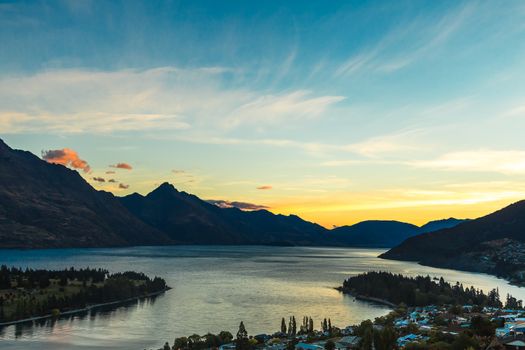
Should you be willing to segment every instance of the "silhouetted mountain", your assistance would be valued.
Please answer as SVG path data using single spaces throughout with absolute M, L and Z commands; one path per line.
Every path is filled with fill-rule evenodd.
M 419 234 L 419 227 L 411 224 L 395 221 L 364 221 L 351 226 L 341 226 L 330 231 L 329 235 L 336 241 L 347 246 L 366 247 L 391 247 L 398 244 L 407 238 Z
M 525 269 L 525 201 L 521 201 L 481 218 L 461 223 L 454 227 L 420 235 L 408 239 L 398 246 L 381 255 L 382 258 L 404 260 L 417 261 L 427 265 L 494 273 L 507 277 L 511 276 Z
M 121 202 L 134 214 L 143 221 L 165 233 L 176 243 L 185 244 L 284 244 L 303 245 L 322 244 L 324 236 L 327 230 L 320 226 L 303 220 L 296 216 L 276 215 L 266 210 L 250 211 L 245 211 L 235 208 L 220 208 L 185 192 L 179 192 L 171 184 L 165 183 L 144 197 L 134 192 L 134 194 L 121 198 Z
M 367 221 L 351 226 L 341 227 L 330 231 L 317 224 L 306 221 L 294 215 L 276 215 L 266 210 L 244 211 L 237 208 L 220 208 L 193 195 L 178 190 L 166 182 L 145 196 L 135 193 L 122 198 L 114 197 L 111 193 L 95 190 L 77 172 L 60 165 L 47 163 L 29 152 L 13 150 L 0 140 L 0 247 L 34 248 L 39 247 L 84 247 L 167 244 L 250 244 L 354 246 L 385 247 L 397 244 L 406 238 L 417 234 L 419 229 L 413 225 L 392 221 Z
M 111 193 L 94 190 L 76 171 L 70 170 L 63 166 L 48 163 L 29 152 L 11 149 L 0 139 L 0 247 L 9 247 L 33 248 L 40 247 L 82 247 L 163 244 L 169 242 L 166 236 L 135 218 Z
M 447 219 L 431 221 L 424 225 L 419 228 L 419 233 L 427 233 L 440 230 L 442 229 L 451 228 L 458 225 L 459 224 L 470 220 L 468 219 L 463 219 L 449 218 Z

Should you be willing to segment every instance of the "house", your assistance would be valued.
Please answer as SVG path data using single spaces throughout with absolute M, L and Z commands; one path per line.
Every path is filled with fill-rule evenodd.
M 500 338 L 509 336 L 511 331 L 511 329 L 507 327 L 502 327 L 500 328 L 496 328 L 495 333 L 496 337 Z
M 508 342 L 504 342 L 503 345 L 504 345 L 506 349 L 517 349 L 515 350 L 521 349 L 525 349 L 525 341 L 517 339 Z
M 348 326 L 341 330 L 341 331 L 343 335 L 351 335 L 353 332 L 353 328 L 355 327 L 351 326 Z
M 324 347 L 317 344 L 312 344 L 301 342 L 299 342 L 295 347 L 296 350 L 324 350 Z
M 219 345 L 219 350 L 235 350 L 236 346 L 235 343 L 227 343 L 229 344 L 224 344 L 220 346 Z
M 336 343 L 336 348 L 341 349 L 357 349 L 359 345 L 361 338 L 357 336 L 347 336 L 340 338 Z
M 398 346 L 402 347 L 411 342 L 413 342 L 419 339 L 420 337 L 419 335 L 413 334 L 408 334 L 408 335 L 398 338 L 397 341 Z

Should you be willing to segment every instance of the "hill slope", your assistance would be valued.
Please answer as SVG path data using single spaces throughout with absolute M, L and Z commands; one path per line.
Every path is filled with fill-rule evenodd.
M 469 219 L 463 219 L 449 218 L 447 219 L 431 221 L 427 223 L 419 228 L 419 233 L 427 233 L 444 229 L 454 227 L 464 222 L 469 221 Z
M 454 227 L 420 235 L 408 239 L 398 246 L 381 255 L 382 258 L 404 260 L 417 261 L 427 265 L 452 268 L 491 273 L 510 278 L 517 278 L 525 268 L 525 201 L 520 201 L 498 211 L 478 219 L 464 222 Z
M 0 247 L 36 248 L 41 247 L 90 247 L 153 244 L 161 244 L 169 242 L 166 236 L 131 215 L 111 193 L 96 191 L 75 171 L 70 170 L 63 166 L 48 163 L 29 152 L 11 149 L 0 139 Z

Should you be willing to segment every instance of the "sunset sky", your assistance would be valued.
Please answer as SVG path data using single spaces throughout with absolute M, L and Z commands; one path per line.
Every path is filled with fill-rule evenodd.
M 246 202 L 279 213 L 292 213 L 329 227 L 370 219 L 392 219 L 421 224 L 429 220 L 450 217 L 478 217 L 525 197 L 525 1 L 384 1 L 291 1 L 284 4 L 279 1 L 143 1 L 81 1 L 0 2 L 0 137 L 13 148 L 26 149 L 49 160 L 73 167 L 93 186 L 122 196 L 136 191 L 145 195 L 165 180 L 204 199 Z

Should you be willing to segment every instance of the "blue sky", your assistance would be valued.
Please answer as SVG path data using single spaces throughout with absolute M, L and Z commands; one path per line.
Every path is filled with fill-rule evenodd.
M 122 195 L 135 191 L 146 193 L 165 180 L 204 198 L 245 201 L 266 206 L 275 212 L 295 213 L 328 226 L 368 219 L 398 219 L 418 223 L 446 216 L 476 217 L 525 196 L 525 145 L 522 134 L 525 126 L 525 3 L 518 1 L 465 1 L 352 1 L 273 1 L 255 2 L 185 1 L 88 1 L 8 2 L 0 2 L 0 136 L 13 147 L 27 149 L 39 155 L 42 151 L 70 148 L 90 165 L 90 172 L 81 174 L 96 187 Z M 108 168 L 121 161 L 132 165 L 132 170 Z M 115 182 L 96 182 L 94 178 L 115 178 Z M 120 182 L 130 188 L 118 188 Z

